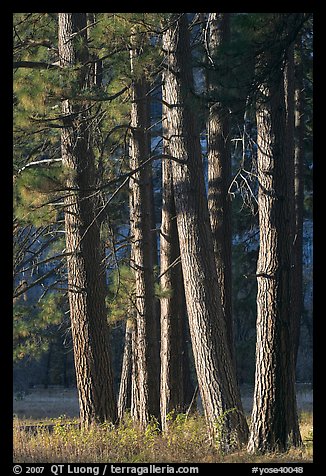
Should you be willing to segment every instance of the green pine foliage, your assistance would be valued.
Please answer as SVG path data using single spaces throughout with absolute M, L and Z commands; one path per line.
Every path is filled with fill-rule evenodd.
M 48 203 L 57 198 L 58 194 L 63 188 L 63 180 L 62 166 L 53 165 L 49 167 L 30 168 L 23 171 L 20 175 L 16 176 L 14 183 L 14 203 L 15 215 L 22 224 L 31 223 L 36 226 L 55 223 L 58 216 L 58 210 L 54 203 Z
M 112 324 L 116 323 L 120 321 L 125 321 L 134 317 L 135 313 L 135 277 L 132 269 L 126 265 L 122 265 L 112 273 L 107 302 L 109 321 Z M 154 290 L 156 299 L 160 299 L 172 296 L 173 290 L 169 289 L 163 290 L 159 283 L 155 282 Z M 157 277 L 158 270 L 154 268 L 154 273 Z
M 51 17 L 51 14 L 41 13 L 32 13 L 28 14 L 14 14 L 14 61 L 33 61 L 31 62 L 50 64 L 56 61 L 57 26 L 55 18 Z M 31 116 L 40 117 L 47 116 L 54 104 L 48 99 L 58 96 L 58 92 L 60 75 L 58 71 L 54 69 L 45 69 L 17 68 L 14 72 L 14 94 L 17 102 L 15 112 L 19 104 L 19 122 L 26 127 L 32 125 L 27 122 Z
M 26 293 L 23 298 L 18 300 L 14 306 L 13 319 L 13 339 L 14 361 L 25 359 L 38 358 L 47 350 L 51 339 L 53 327 L 59 325 L 63 318 L 62 303 L 62 298 L 60 294 L 54 293 L 50 293 L 32 307 L 28 299 Z
M 135 281 L 134 274 L 130 267 L 124 265 L 120 267 L 112 273 L 111 279 L 111 283 L 109 287 L 109 293 L 107 298 L 108 316 L 108 320 L 110 324 L 114 324 L 118 322 L 133 318 L 135 306 Z

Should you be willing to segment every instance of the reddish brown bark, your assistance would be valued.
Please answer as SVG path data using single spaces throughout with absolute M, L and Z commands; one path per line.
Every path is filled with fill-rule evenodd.
M 173 184 L 182 267 L 189 324 L 198 382 L 209 432 L 212 439 L 218 436 L 221 447 L 226 452 L 231 446 L 246 442 L 248 430 L 242 407 L 229 347 L 225 322 L 222 314 L 220 293 L 214 256 L 214 251 L 201 158 L 199 135 L 195 118 L 194 104 L 192 96 L 193 84 L 188 26 L 186 14 L 173 14 L 170 20 L 172 25 L 163 33 L 163 50 L 166 56 L 164 75 L 163 98 L 167 106 L 166 122 L 169 128 L 168 136 L 170 153 L 176 160 L 172 160 L 172 168 Z M 217 435 L 216 421 L 223 421 L 221 434 Z
M 81 424 L 88 425 L 95 421 L 116 420 L 116 404 L 113 389 L 113 380 L 109 350 L 109 340 L 105 301 L 105 270 L 102 263 L 102 251 L 99 226 L 96 219 L 94 202 L 88 191 L 95 183 L 95 162 L 92 147 L 92 133 L 89 120 L 89 104 L 75 104 L 73 100 L 63 100 L 62 111 L 64 116 L 61 143 L 62 158 L 67 177 L 66 184 L 68 191 L 64 201 L 65 218 L 66 250 L 70 255 L 67 261 L 70 314 L 78 392 L 79 396 Z M 78 63 L 85 64 L 88 58 L 88 52 L 86 38 L 86 13 L 59 13 L 59 55 L 62 68 L 74 67 Z M 81 90 L 88 85 L 88 66 L 81 66 L 78 75 L 78 82 Z M 78 36 L 78 48 L 76 43 Z

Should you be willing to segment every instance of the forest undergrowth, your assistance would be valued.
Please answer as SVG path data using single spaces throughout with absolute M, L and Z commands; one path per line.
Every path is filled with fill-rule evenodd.
M 128 415 L 116 428 L 111 424 L 94 425 L 88 429 L 80 429 L 77 419 L 69 419 L 64 416 L 56 419 L 38 420 L 26 420 L 15 418 L 14 423 L 13 439 L 14 449 L 13 460 L 17 463 L 45 463 L 49 462 L 74 463 L 81 462 L 104 463 L 109 462 L 118 463 L 257 463 L 261 462 L 274 463 L 308 463 L 313 461 L 313 424 L 312 413 L 303 411 L 300 415 L 300 427 L 303 443 L 302 448 L 291 448 L 285 453 L 273 453 L 262 455 L 257 455 L 248 454 L 245 448 L 224 455 L 220 452 L 217 445 L 213 447 L 209 445 L 205 423 L 203 416 L 196 414 L 187 417 L 185 414 L 178 414 L 174 420 L 170 422 L 169 428 L 163 435 L 155 421 L 150 424 L 144 432 L 136 426 Z

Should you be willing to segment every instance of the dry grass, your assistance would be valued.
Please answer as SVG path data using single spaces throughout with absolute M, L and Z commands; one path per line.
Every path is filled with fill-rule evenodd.
M 301 413 L 301 431 L 304 442 L 303 448 L 297 449 L 290 449 L 286 454 L 254 455 L 248 455 L 245 450 L 236 452 L 226 455 L 221 455 L 217 449 L 209 446 L 203 417 L 198 415 L 185 419 L 184 415 L 180 415 L 166 434 L 162 435 L 154 423 L 144 432 L 131 423 L 128 417 L 123 424 L 116 428 L 110 425 L 95 425 L 88 430 L 81 430 L 76 426 L 70 425 L 77 420 L 59 419 L 55 421 L 48 420 L 43 423 L 54 424 L 51 432 L 46 427 L 30 434 L 21 428 L 26 422 L 15 417 L 14 424 L 14 462 L 36 463 L 57 462 L 65 463 L 86 462 L 97 463 L 101 462 L 138 463 L 192 463 L 243 462 L 247 463 L 262 462 L 273 463 L 312 462 L 312 413 Z M 67 427 L 62 423 L 71 423 Z

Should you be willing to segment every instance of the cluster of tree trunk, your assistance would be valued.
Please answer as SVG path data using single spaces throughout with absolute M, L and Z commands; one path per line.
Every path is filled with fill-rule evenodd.
M 176 14 L 171 20 L 173 27 L 168 28 L 163 34 L 163 51 L 166 55 L 166 63 L 163 78 L 163 88 L 162 97 L 166 106 L 165 133 L 172 159 L 171 166 L 177 229 L 179 242 L 187 311 L 198 382 L 204 410 L 211 436 L 216 436 L 217 427 L 216 422 L 223 419 L 221 425 L 225 431 L 220 442 L 223 447 L 228 448 L 232 439 L 239 445 L 247 439 L 247 425 L 243 412 L 233 364 L 225 319 L 223 315 L 220 290 L 215 261 L 213 237 L 211 230 L 201 157 L 199 130 L 193 110 L 193 100 L 191 92 L 194 86 L 192 77 L 190 45 L 187 16 Z
M 163 72 L 162 77 L 162 126 L 163 142 L 162 165 L 162 217 L 160 233 L 160 307 L 155 296 L 154 268 L 157 263 L 157 243 L 153 210 L 153 194 L 151 162 L 149 82 L 145 75 L 140 75 L 141 42 L 135 29 L 130 36 L 131 101 L 129 157 L 130 161 L 130 215 L 131 265 L 135 280 L 133 309 L 126 325 L 125 344 L 118 404 L 114 393 L 106 309 L 106 273 L 103 257 L 98 209 L 98 195 L 91 193 L 99 182 L 93 147 L 94 104 L 86 100 L 62 99 L 61 153 L 67 181 L 64 206 L 69 303 L 81 421 L 83 425 L 109 420 L 115 423 L 129 409 L 134 420 L 145 428 L 155 416 L 165 431 L 170 415 L 188 409 L 195 391 L 189 376 L 189 349 L 186 344 L 186 336 L 189 329 L 198 385 L 210 439 L 226 451 L 248 444 L 248 451 L 286 450 L 290 444 L 301 445 L 296 403 L 295 371 L 300 315 L 302 307 L 302 209 L 303 195 L 302 174 L 304 125 L 303 116 L 302 72 L 299 64 L 295 81 L 293 46 L 304 14 L 275 14 L 274 22 L 277 47 L 264 50 L 256 57 L 267 73 L 261 81 L 256 97 L 258 196 L 260 243 L 257 271 L 257 332 L 255 389 L 250 431 L 246 422 L 237 381 L 232 319 L 231 290 L 231 216 L 228 189 L 231 181 L 230 112 L 224 101 L 215 60 L 230 38 L 230 13 L 210 14 L 205 30 L 208 62 L 206 84 L 210 99 L 207 118 L 208 194 L 205 185 L 192 64 L 192 56 L 187 13 L 170 14 L 162 29 Z M 101 83 L 94 73 L 94 59 L 89 53 L 87 13 L 58 13 L 58 50 L 61 70 L 72 69 L 80 92 Z M 292 15 L 288 34 L 289 42 L 283 40 L 283 15 Z

